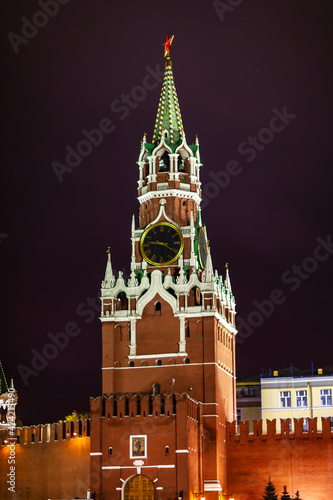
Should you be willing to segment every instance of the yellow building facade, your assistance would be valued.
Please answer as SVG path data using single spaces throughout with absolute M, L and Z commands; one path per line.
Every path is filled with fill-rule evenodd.
M 309 419 L 317 417 L 318 430 L 322 430 L 321 417 L 332 419 L 333 415 L 332 395 L 333 391 L 333 375 L 328 376 L 298 377 L 285 377 L 261 378 L 261 409 L 264 429 L 266 430 L 267 426 L 266 421 L 276 419 L 277 421 L 277 431 L 280 427 L 280 420 L 290 419 L 290 430 L 294 431 L 294 424 L 293 419 Z M 303 428 L 305 432 L 308 430 L 308 421 L 303 420 Z

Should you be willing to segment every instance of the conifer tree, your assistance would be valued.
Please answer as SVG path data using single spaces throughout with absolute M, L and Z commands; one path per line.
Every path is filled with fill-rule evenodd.
M 278 496 L 276 492 L 275 488 L 272 482 L 271 483 L 271 478 L 269 478 L 269 481 L 266 487 L 265 488 L 265 492 L 262 498 L 264 499 L 262 500 L 278 500 Z
M 280 495 L 280 500 L 291 500 L 291 498 L 288 492 L 287 491 L 287 487 L 286 484 L 283 488 L 283 492 L 281 496 Z
M 294 496 L 293 500 L 302 500 L 300 496 L 300 494 L 298 490 L 297 490 L 295 494 L 295 498 Z

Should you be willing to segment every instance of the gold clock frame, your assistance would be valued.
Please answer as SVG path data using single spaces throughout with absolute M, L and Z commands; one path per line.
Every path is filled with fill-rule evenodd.
M 154 224 L 147 227 L 142 235 L 140 242 L 140 252 L 142 257 L 150 264 L 156 266 L 166 266 L 174 263 L 179 258 L 183 251 L 184 247 L 184 239 L 181 231 L 178 227 L 171 223 L 167 222 L 159 222 Z M 159 263 L 153 261 L 146 255 L 143 247 L 147 234 L 157 226 L 166 226 L 170 227 L 176 231 L 180 238 L 181 243 L 180 248 L 178 252 L 174 258 L 167 262 Z
M 208 250 L 208 242 L 205 228 L 206 227 L 202 226 L 199 231 L 198 236 L 198 252 L 199 262 L 202 269 L 204 269 L 207 267 L 205 266 L 204 266 L 201 259 L 200 244 L 200 237 L 201 231 L 203 231 L 206 243 L 206 256 L 207 258 Z

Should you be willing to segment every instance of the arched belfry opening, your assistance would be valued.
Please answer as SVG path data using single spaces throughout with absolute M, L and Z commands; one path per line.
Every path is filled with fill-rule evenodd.
M 166 152 L 165 151 L 159 160 L 159 172 L 169 172 L 170 170 L 170 163 L 169 154 Z
M 155 486 L 153 480 L 144 475 L 138 474 L 133 476 L 126 481 L 124 488 L 123 500 L 131 500 L 132 497 L 136 500 L 154 500 L 155 496 Z

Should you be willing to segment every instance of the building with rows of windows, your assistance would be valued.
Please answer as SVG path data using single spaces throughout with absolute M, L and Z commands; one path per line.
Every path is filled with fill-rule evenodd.
M 308 419 L 318 418 L 318 430 L 321 431 L 322 427 L 321 417 L 331 419 L 333 414 L 332 394 L 333 390 L 333 375 L 324 375 L 320 368 L 317 375 L 309 375 L 299 374 L 295 376 L 279 376 L 279 371 L 273 372 L 273 376 L 263 377 L 257 381 L 249 381 L 237 382 L 237 422 L 249 420 L 251 432 L 253 428 L 253 421 L 263 419 L 263 428 L 267 430 L 267 420 L 271 421 L 275 419 L 277 423 L 277 431 L 281 428 L 281 420 L 290 419 L 290 430 L 294 431 L 294 419 L 303 419 L 303 431 L 308 432 Z
M 333 411 L 332 401 L 333 375 L 328 376 L 294 377 L 274 377 L 261 380 L 261 415 L 264 424 L 269 420 L 276 419 L 279 426 L 280 419 L 290 419 L 291 426 L 293 426 L 293 419 L 298 419 L 303 418 L 304 431 L 308 431 L 308 423 L 307 419 L 312 419 L 318 416 L 318 430 L 321 430 L 321 417 L 327 418 L 331 418 Z

